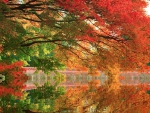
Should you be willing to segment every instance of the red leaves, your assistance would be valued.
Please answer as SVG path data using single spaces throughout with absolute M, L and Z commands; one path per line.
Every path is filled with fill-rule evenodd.
M 13 96 L 14 92 L 12 88 L 8 88 L 6 87 L 0 86 L 0 96 L 7 96 L 5 95 L 12 94 Z
M 100 48 L 97 50 L 101 51 L 100 58 L 102 55 L 102 59 L 97 59 L 97 63 L 94 64 L 99 65 L 101 65 L 98 67 L 102 67 L 106 68 L 101 64 L 103 63 L 99 64 L 98 63 L 106 61 L 105 65 L 109 64 L 113 64 L 115 62 L 122 65 L 120 67 L 127 70 L 133 70 L 139 68 L 143 68 L 149 60 L 150 51 L 149 44 L 150 43 L 149 36 L 150 36 L 149 27 L 150 23 L 149 22 L 150 18 L 145 15 L 144 8 L 147 5 L 145 1 L 141 0 L 76 0 L 58 0 L 58 5 L 62 8 L 71 13 L 76 15 L 76 17 L 79 17 L 77 21 L 85 21 L 89 27 L 88 29 L 88 27 L 83 31 L 82 32 L 83 34 L 75 37 L 77 40 L 80 39 L 88 43 L 92 43 L 90 48 L 88 44 L 87 43 L 86 48 L 90 50 L 96 43 L 96 48 Z M 123 37 L 124 34 L 127 37 Z M 94 51 L 95 53 L 98 51 Z
M 93 0 L 89 2 L 90 1 L 84 0 L 59 0 L 59 5 L 70 12 L 76 14 L 82 18 L 85 18 L 85 21 L 89 16 L 94 18 L 101 23 L 103 20 L 104 22 L 104 23 L 108 21 L 112 22 L 112 26 L 114 23 L 115 25 L 118 24 L 129 23 L 133 23 L 137 22 L 136 20 L 140 19 L 144 13 L 144 9 L 141 8 L 146 7 L 146 2 L 144 2 L 140 0 L 136 1 L 126 0 L 101 0 L 95 1 Z M 141 5 L 139 4 L 140 2 L 141 4 Z
M 73 12 L 77 11 L 78 13 L 83 11 L 87 9 L 87 6 L 84 4 L 85 0 L 59 0 L 59 5 L 62 6 L 63 6 L 63 8 L 68 10 L 69 12 Z
M 8 64 L 10 65 L 3 63 L 1 63 L 0 66 L 0 72 L 3 76 L 3 72 L 6 79 L 6 80 L 4 81 L 8 83 L 4 85 L 5 84 L 0 83 L 0 96 L 5 96 L 9 94 L 17 96 L 21 96 L 22 94 L 22 89 L 25 88 L 24 82 L 25 83 L 27 79 L 27 76 L 24 74 L 25 70 L 26 69 L 22 68 L 23 64 L 23 62 L 19 62 L 19 61 L 12 64 Z
M 8 3 L 8 0 L 2 0 L 0 1 L 6 4 Z

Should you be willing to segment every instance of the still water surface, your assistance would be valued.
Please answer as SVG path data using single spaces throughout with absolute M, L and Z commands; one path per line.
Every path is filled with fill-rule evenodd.
M 65 75 L 65 81 L 60 84 L 62 86 L 68 87 L 85 86 L 89 84 L 87 83 L 93 80 L 98 80 L 100 81 L 100 85 L 102 85 L 107 81 L 107 77 L 104 72 L 100 72 L 100 76 L 92 76 L 87 74 L 87 72 L 71 71 L 59 71 Z M 49 82 L 53 84 L 55 80 L 54 79 L 54 75 L 53 73 L 48 75 L 48 76 L 41 71 L 37 73 L 33 73 L 35 72 L 35 69 L 33 68 L 31 68 L 27 70 L 27 75 L 29 76 L 29 80 L 25 83 L 27 87 L 26 86 L 26 90 L 32 89 L 35 88 L 35 83 L 38 83 L 39 85 L 43 85 L 44 83 Z M 150 84 L 150 73 L 145 73 L 129 72 L 121 72 L 123 73 L 119 76 L 124 79 L 120 79 L 121 84 L 124 85 L 131 85 L 146 84 Z

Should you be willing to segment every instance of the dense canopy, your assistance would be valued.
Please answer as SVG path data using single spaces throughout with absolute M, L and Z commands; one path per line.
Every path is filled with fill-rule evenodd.
M 4 1 L 0 3 L 1 12 L 0 13 L 1 18 L 0 33 L 1 37 L 0 41 L 1 51 L 1 59 L 4 61 L 14 62 L 19 60 L 23 61 L 26 66 L 38 67 L 38 69 L 49 70 L 62 69 L 63 65 L 65 65 L 69 68 L 77 69 L 82 70 L 87 70 L 92 73 L 94 69 L 94 73 L 96 73 L 96 70 L 105 70 L 113 64 L 119 64 L 118 66 L 123 70 L 147 69 L 146 67 L 149 60 L 149 56 L 150 52 L 149 45 L 150 41 L 149 34 L 150 26 L 149 22 L 149 18 L 146 14 L 144 9 L 148 3 L 142 0 L 125 0 L 121 1 L 117 0 L 107 0 L 103 1 L 99 0 L 98 1 L 92 0 L 93 1 L 85 0 L 47 0 L 43 1 L 37 0 L 28 0 L 30 1 L 25 1 L 21 4 L 14 1 Z
M 3 97 L 4 102 L 0 106 L 0 113 L 4 105 L 7 111 L 11 106 L 6 101 L 10 99 L 13 104 L 12 110 L 15 110 L 17 105 L 21 107 L 19 110 L 36 110 L 50 110 L 56 112 L 60 112 L 64 110 L 72 110 L 76 108 L 79 110 L 86 111 L 90 106 L 95 106 L 98 113 L 106 109 L 116 113 L 140 111 L 143 113 L 149 111 L 150 104 L 149 103 L 148 87 L 141 85 L 135 87 L 133 86 L 121 86 L 119 79 L 120 71 L 149 71 L 150 53 L 150 16 L 146 15 L 145 8 L 148 4 L 146 0 L 24 0 L 20 1 L 14 0 L 0 0 L 0 81 L 0 96 L 12 95 L 21 97 L 24 86 L 23 84 L 26 80 L 25 71 L 23 67 L 34 67 L 47 73 L 52 71 L 59 76 L 55 77 L 56 81 L 56 85 L 52 86 L 47 84 L 41 88 L 39 87 L 29 94 L 24 94 L 28 100 L 23 99 L 21 100 L 17 100 L 19 104 L 15 104 L 15 99 L 11 97 L 7 98 Z M 79 87 L 74 89 L 70 89 L 65 93 L 63 88 L 57 88 L 58 83 L 66 78 L 56 71 L 64 69 L 72 70 L 78 70 L 87 72 L 93 75 L 99 75 L 99 71 L 104 71 L 108 78 L 104 86 L 101 87 L 99 81 L 93 81 L 89 82 L 89 87 Z M 45 101 L 45 97 L 52 106 L 42 105 Z M 87 106 L 81 107 L 86 99 L 89 103 Z M 54 103 L 56 103 L 56 106 L 54 110 Z M 123 94 L 127 92 L 127 96 Z M 37 101 L 38 98 L 41 102 Z M 34 100 L 32 96 L 34 95 Z

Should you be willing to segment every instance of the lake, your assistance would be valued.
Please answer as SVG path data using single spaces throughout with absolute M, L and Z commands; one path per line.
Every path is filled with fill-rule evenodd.
M 60 86 L 71 87 L 81 86 L 85 86 L 89 84 L 87 83 L 93 80 L 98 80 L 100 81 L 100 85 L 103 85 L 107 79 L 107 77 L 104 72 L 100 72 L 100 76 L 96 76 L 88 75 L 87 72 L 81 71 L 59 71 L 59 72 L 64 74 L 66 79 L 65 81 L 60 84 Z M 33 89 L 35 88 L 35 83 L 38 83 L 39 85 L 43 85 L 44 83 L 49 82 L 53 84 L 55 80 L 54 79 L 54 73 L 49 74 L 48 76 L 41 71 L 37 72 L 39 73 L 33 73 L 35 72 L 35 68 L 29 67 L 31 68 L 27 68 L 27 72 L 25 73 L 29 76 L 29 80 L 25 83 L 27 87 L 26 86 L 26 90 Z M 129 72 L 122 72 L 120 76 L 120 81 L 122 85 L 132 85 L 145 84 L 149 84 L 150 82 L 150 73 L 145 73 L 131 72 L 127 71 Z

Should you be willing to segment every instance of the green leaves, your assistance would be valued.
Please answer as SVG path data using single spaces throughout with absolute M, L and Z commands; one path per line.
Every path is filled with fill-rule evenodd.
M 145 93 L 150 94 L 150 90 L 146 90 L 148 91 Z
M 126 35 L 122 35 L 123 39 L 126 40 L 130 40 L 130 36 Z
M 150 66 L 150 62 L 146 64 L 148 65 L 149 66 Z
M 46 73 L 48 73 L 50 71 L 58 70 L 59 69 L 63 69 L 64 67 L 64 65 L 58 61 L 58 60 L 53 57 L 41 58 L 37 58 L 35 57 L 31 62 L 31 64 L 30 65 L 34 67 L 37 67 L 37 69 L 42 70 Z

